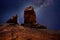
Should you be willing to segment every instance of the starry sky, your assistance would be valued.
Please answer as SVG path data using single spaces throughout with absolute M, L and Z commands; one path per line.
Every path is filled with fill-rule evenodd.
M 46 27 L 50 30 L 60 30 L 60 0 L 0 0 L 0 24 L 4 23 L 12 16 L 18 14 L 18 23 L 20 24 L 24 22 L 24 9 L 29 6 L 33 6 L 34 10 L 35 10 L 37 23 L 43 25 L 48 26 Z

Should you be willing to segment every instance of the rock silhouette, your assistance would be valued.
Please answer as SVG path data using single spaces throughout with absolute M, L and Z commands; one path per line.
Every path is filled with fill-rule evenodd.
M 32 6 L 28 6 L 30 7 L 25 8 L 24 13 L 24 24 L 31 24 L 36 23 L 36 15 L 34 10 Z
M 21 26 L 33 28 L 44 29 L 48 29 L 43 25 L 37 24 L 36 19 L 36 15 L 34 10 L 32 6 L 28 6 L 30 7 L 26 7 L 24 11 L 24 22 L 25 23 L 21 24 Z M 17 21 L 18 15 L 14 15 L 16 16 L 12 16 L 7 22 L 8 23 L 12 24 L 10 25 L 17 24 L 19 23 Z
M 17 20 L 18 16 L 16 15 L 14 16 L 12 16 L 7 22 L 7 23 L 18 24 Z
M 27 27 L 27 26 L 31 28 L 35 28 L 42 29 L 48 29 L 43 25 L 37 24 L 36 19 L 36 15 L 34 10 L 32 6 L 28 6 L 30 7 L 26 7 L 24 11 L 24 24 L 20 24 L 23 26 Z

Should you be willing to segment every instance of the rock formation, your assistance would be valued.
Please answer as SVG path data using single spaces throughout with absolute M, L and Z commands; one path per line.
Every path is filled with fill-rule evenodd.
M 6 22 L 9 23 L 14 24 L 18 24 L 17 19 L 18 16 L 16 15 L 14 16 L 13 16 Z
M 42 29 L 46 29 L 46 27 L 42 25 L 38 24 L 37 25 L 36 19 L 36 15 L 34 10 L 32 6 L 28 6 L 30 7 L 25 8 L 24 13 L 24 23 L 22 24 L 21 25 L 25 27 L 36 28 Z M 17 19 L 18 16 L 16 15 L 14 16 L 12 16 L 7 22 L 7 23 L 14 24 L 18 24 Z
M 20 24 L 26 27 L 34 28 L 45 29 L 46 29 L 46 27 L 42 25 L 38 24 L 37 25 L 36 19 L 36 15 L 34 10 L 32 6 L 27 7 L 24 11 L 24 24 Z
M 24 24 L 29 24 L 36 23 L 36 17 L 35 12 L 32 6 L 27 7 L 24 11 Z

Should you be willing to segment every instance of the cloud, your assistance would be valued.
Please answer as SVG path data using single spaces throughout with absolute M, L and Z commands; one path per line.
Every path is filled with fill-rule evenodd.
M 31 0 L 29 1 L 33 3 L 32 4 L 38 7 L 41 7 L 39 6 L 44 7 L 52 6 L 54 2 L 53 0 Z
M 46 7 L 53 6 L 54 2 L 53 0 L 45 0 L 45 2 L 40 6 L 42 7 Z

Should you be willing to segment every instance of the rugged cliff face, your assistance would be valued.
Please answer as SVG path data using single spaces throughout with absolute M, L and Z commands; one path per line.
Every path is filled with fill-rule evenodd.
M 26 7 L 24 11 L 24 24 L 31 24 L 36 23 L 36 15 L 34 10 L 32 6 L 28 6 L 30 7 Z

